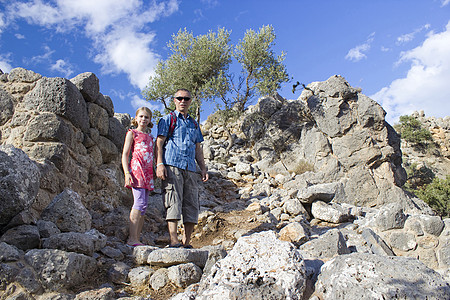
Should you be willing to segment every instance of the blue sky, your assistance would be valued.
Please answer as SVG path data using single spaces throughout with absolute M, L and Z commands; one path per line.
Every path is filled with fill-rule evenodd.
M 343 76 L 352 86 L 362 88 L 363 93 L 380 103 L 387 112 L 387 121 L 394 125 L 400 115 L 409 114 L 416 110 L 424 110 L 427 116 L 443 117 L 450 115 L 450 0 L 348 0 L 344 1 L 326 0 L 280 0 L 276 1 L 262 0 L 179 0 L 157 1 L 129 0 L 53 0 L 0 0 L 0 68 L 7 74 L 12 68 L 23 67 L 47 77 L 64 77 L 69 79 L 83 72 L 94 72 L 100 80 L 100 91 L 112 98 L 116 112 L 134 114 L 137 107 L 144 105 L 154 108 L 160 107 L 156 102 L 145 102 L 141 94 L 158 60 L 167 58 L 170 54 L 166 46 L 172 35 L 184 27 L 197 36 L 222 27 L 232 31 L 231 38 L 234 44 L 241 40 L 248 29 L 258 30 L 263 25 L 273 25 L 277 37 L 274 49 L 277 54 L 286 53 L 285 65 L 292 81 L 284 85 L 279 92 L 286 99 L 298 99 L 300 92 L 292 93 L 292 84 L 298 81 L 307 84 L 316 81 L 323 81 L 336 74 Z M 212 111 L 212 107 L 205 107 L 202 120 Z

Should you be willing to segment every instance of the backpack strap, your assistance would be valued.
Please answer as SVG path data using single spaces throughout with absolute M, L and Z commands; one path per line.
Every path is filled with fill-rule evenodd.
M 177 117 L 175 112 L 171 112 L 170 115 L 170 122 L 169 127 L 168 134 L 167 138 L 168 137 L 172 136 L 176 125 Z
M 177 118 L 177 116 L 175 112 L 174 111 L 170 112 L 170 121 L 168 133 L 167 139 L 168 138 L 173 135 L 174 130 L 176 126 Z M 191 117 L 192 120 L 196 129 L 198 128 L 198 123 Z

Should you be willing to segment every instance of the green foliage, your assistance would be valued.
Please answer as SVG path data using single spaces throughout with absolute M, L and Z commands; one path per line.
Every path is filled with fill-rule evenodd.
M 198 118 L 202 101 L 217 97 L 226 80 L 225 75 L 231 62 L 231 50 L 229 46 L 229 40 L 230 33 L 224 29 L 219 29 L 217 33 L 211 31 L 207 34 L 196 37 L 185 29 L 172 36 L 172 41 L 168 43 L 168 48 L 171 50 L 172 54 L 167 60 L 159 62 L 155 69 L 155 75 L 150 77 L 150 81 L 144 92 L 145 98 L 150 101 L 161 101 L 167 111 L 174 110 L 174 102 L 170 101 L 175 92 L 179 88 L 184 88 L 190 90 L 193 98 L 189 113 Z
M 234 57 L 242 67 L 242 73 L 237 83 L 232 81 L 233 90 L 236 94 L 235 98 L 240 110 L 243 110 L 247 101 L 256 95 L 271 95 L 280 88 L 281 83 L 290 81 L 286 68 L 282 63 L 286 57 L 283 52 L 278 56 L 275 55 L 272 49 L 275 44 L 274 41 L 276 37 L 273 27 L 269 25 L 260 28 L 258 33 L 251 29 L 246 32 L 244 37 L 235 48 Z
M 405 116 L 400 116 L 400 122 L 399 126 L 395 126 L 395 128 L 400 134 L 402 139 L 413 144 L 424 146 L 428 145 L 431 140 L 432 142 L 432 136 L 430 132 L 426 129 L 422 127 L 420 121 L 411 116 L 403 115 Z
M 411 164 L 404 167 L 407 173 L 407 181 L 405 184 L 405 188 L 409 191 L 413 192 L 418 189 L 428 184 L 430 184 L 435 176 L 434 172 L 431 169 L 424 165 L 419 166 L 415 163 Z
M 230 45 L 230 32 L 222 28 L 216 33 L 211 31 L 207 34 L 194 37 L 192 33 L 184 29 L 173 35 L 168 47 L 172 53 L 167 60 L 158 62 L 154 75 L 150 77 L 149 83 L 144 92 L 145 98 L 149 101 L 161 101 L 167 111 L 174 110 L 174 105 L 171 98 L 177 88 L 185 88 L 190 90 L 194 100 L 190 108 L 190 114 L 199 117 L 202 101 L 215 101 L 218 110 L 233 110 L 243 111 L 248 101 L 253 97 L 259 95 L 270 95 L 280 88 L 281 83 L 289 81 L 288 75 L 285 67 L 282 63 L 285 58 L 284 52 L 279 56 L 275 56 L 273 50 L 275 35 L 273 28 L 269 25 L 263 27 L 257 32 L 250 30 L 246 32 L 243 39 L 235 46 Z M 233 58 L 238 62 L 242 69 L 240 76 L 236 77 L 228 71 Z M 225 123 L 234 114 L 224 113 L 223 115 Z
M 417 196 L 423 200 L 437 213 L 441 216 L 450 216 L 450 177 L 448 174 L 445 179 L 434 178 L 433 181 L 422 189 L 420 189 L 415 192 Z

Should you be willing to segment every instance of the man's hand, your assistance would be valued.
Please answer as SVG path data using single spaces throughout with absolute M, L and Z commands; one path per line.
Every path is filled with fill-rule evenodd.
M 161 165 L 158 165 L 156 169 L 156 173 L 157 177 L 161 179 L 161 180 L 165 180 L 167 177 L 167 171 L 164 164 L 159 164 Z
M 205 182 L 209 179 L 209 175 L 206 170 L 203 170 L 201 171 L 202 181 Z

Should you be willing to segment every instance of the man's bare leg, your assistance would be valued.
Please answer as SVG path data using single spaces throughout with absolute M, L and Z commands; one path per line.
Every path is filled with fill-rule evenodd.
M 174 245 L 179 244 L 178 236 L 177 233 L 177 229 L 178 221 L 176 220 L 167 220 L 168 228 L 170 239 L 170 245 Z
M 195 223 L 184 223 L 184 228 L 183 245 L 185 245 L 186 246 L 190 244 L 191 236 L 193 232 L 195 225 Z

